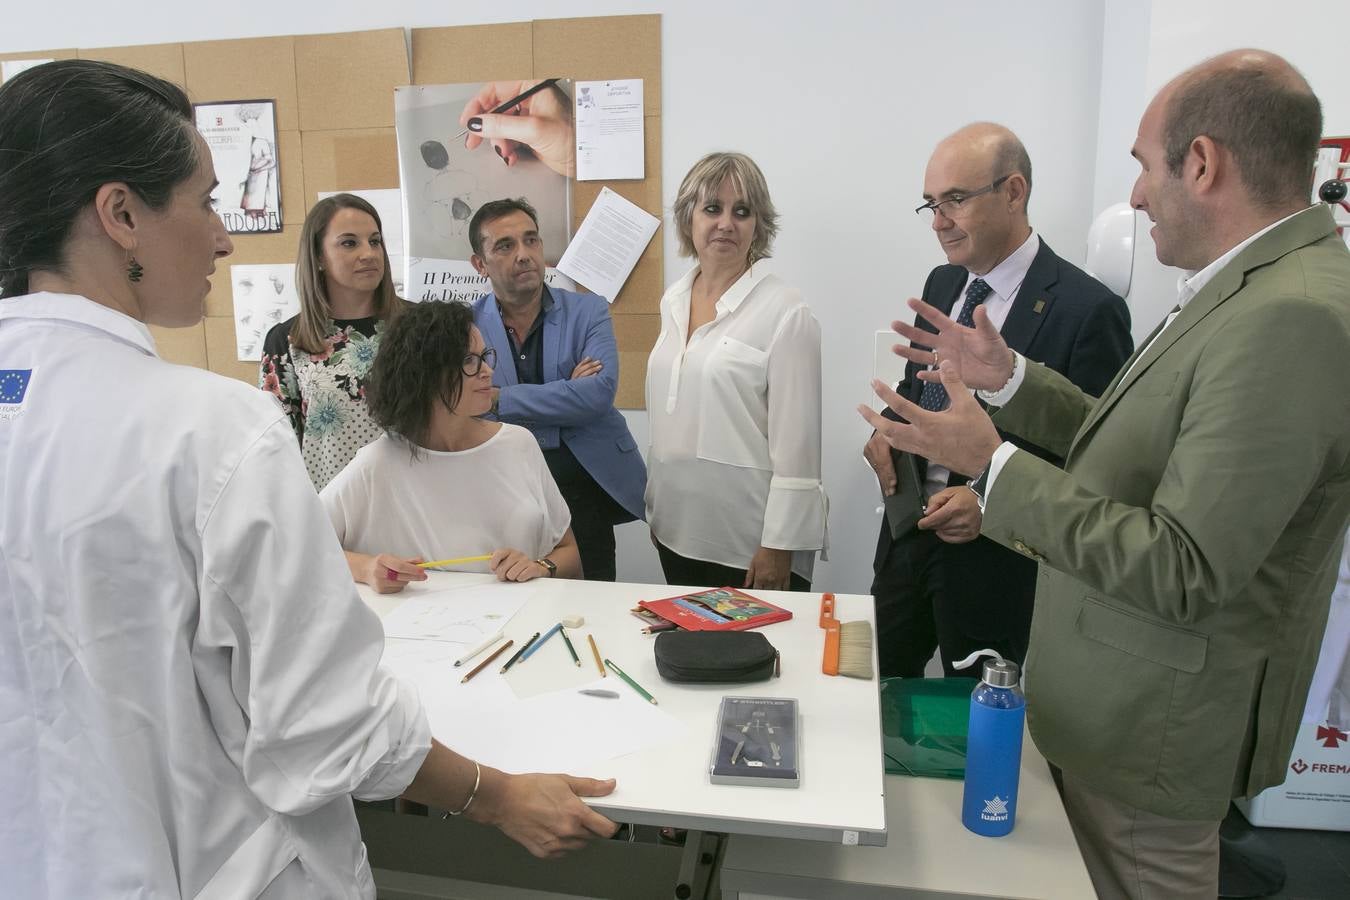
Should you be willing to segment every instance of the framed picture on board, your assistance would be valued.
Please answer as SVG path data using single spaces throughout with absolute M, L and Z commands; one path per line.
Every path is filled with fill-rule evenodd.
M 196 127 L 209 145 L 219 185 L 212 195 L 213 205 L 229 233 L 275 233 L 283 230 L 274 100 L 247 100 L 194 104 Z

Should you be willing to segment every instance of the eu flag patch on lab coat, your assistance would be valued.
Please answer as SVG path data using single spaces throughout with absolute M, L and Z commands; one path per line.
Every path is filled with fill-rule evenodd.
M 9 405 L 19 405 L 23 403 L 32 373 L 32 369 L 0 370 L 0 404 Z

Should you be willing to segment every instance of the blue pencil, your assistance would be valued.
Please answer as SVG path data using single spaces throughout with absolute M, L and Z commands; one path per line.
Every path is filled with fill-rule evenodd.
M 562 627 L 560 622 L 548 630 L 542 637 L 527 648 L 520 658 L 521 662 L 525 661 L 543 645 L 551 636 L 560 631 Z

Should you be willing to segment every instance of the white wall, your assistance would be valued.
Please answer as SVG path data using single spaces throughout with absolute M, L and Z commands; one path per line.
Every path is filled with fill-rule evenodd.
M 1284 55 L 1303 73 L 1322 102 L 1325 135 L 1350 135 L 1350 85 L 1344 61 L 1349 42 L 1344 38 L 1345 0 L 1285 0 L 1275 9 L 1270 3 L 1251 0 L 1105 0 L 1101 101 L 1094 194 L 1094 212 L 1126 199 L 1139 169 L 1129 153 L 1142 112 L 1155 92 L 1181 71 L 1217 53 L 1241 47 L 1258 47 Z M 1175 304 L 1178 270 L 1161 266 L 1156 260 L 1145 220 L 1137 227 L 1134 281 L 1129 299 L 1137 341 L 1151 330 Z
M 1011 126 L 1026 142 L 1035 168 L 1032 221 L 1058 252 L 1080 263 L 1093 202 L 1104 6 L 1081 0 L 1041 0 L 1014 8 L 995 0 L 948 4 L 842 2 L 769 4 L 718 0 L 687 0 L 683 3 L 519 0 L 477 5 L 405 0 L 350 6 L 305 0 L 275 5 L 251 16 L 223 17 L 204 4 L 143 0 L 132 10 L 89 0 L 71 0 L 57 14 L 39 4 L 9 4 L 0 36 L 0 51 L 112 45 L 405 26 L 432 26 L 556 17 L 655 12 L 663 14 L 663 174 L 667 207 L 688 165 L 710 149 L 736 149 L 751 153 L 764 168 L 783 221 L 772 267 L 804 291 L 823 327 L 825 366 L 825 481 L 832 500 L 830 561 L 817 567 L 817 585 L 845 592 L 866 592 L 879 522 L 876 485 L 858 459 L 868 430 L 853 408 L 867 399 L 874 331 L 907 312 L 903 301 L 920 290 L 927 271 L 942 260 L 934 239 L 915 215 L 926 157 L 938 139 L 970 120 L 993 119 Z M 643 525 L 620 528 L 620 578 L 661 581 Z M 672 231 L 665 231 L 668 283 L 678 278 L 688 264 L 677 257 Z M 639 443 L 646 444 L 646 415 L 628 415 Z

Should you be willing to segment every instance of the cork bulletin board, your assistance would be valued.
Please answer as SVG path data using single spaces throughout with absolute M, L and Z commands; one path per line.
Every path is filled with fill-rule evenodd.
M 152 328 L 162 357 L 256 384 L 258 365 L 237 361 L 229 265 L 295 262 L 301 223 L 320 192 L 399 187 L 393 99 L 395 86 L 556 77 L 584 80 L 643 78 L 647 177 L 643 181 L 573 182 L 574 232 L 605 185 L 659 218 L 662 214 L 660 15 L 639 15 L 413 29 L 409 43 L 403 29 L 90 49 L 40 50 L 0 54 L 0 59 L 82 58 L 106 60 L 142 69 L 183 86 L 194 103 L 262 98 L 275 100 L 283 218 L 282 233 L 232 235 L 236 252 L 217 265 L 203 323 L 187 329 Z M 647 355 L 659 331 L 659 301 L 664 289 L 662 236 L 658 230 L 611 308 L 620 357 L 621 376 L 616 406 L 642 409 Z

